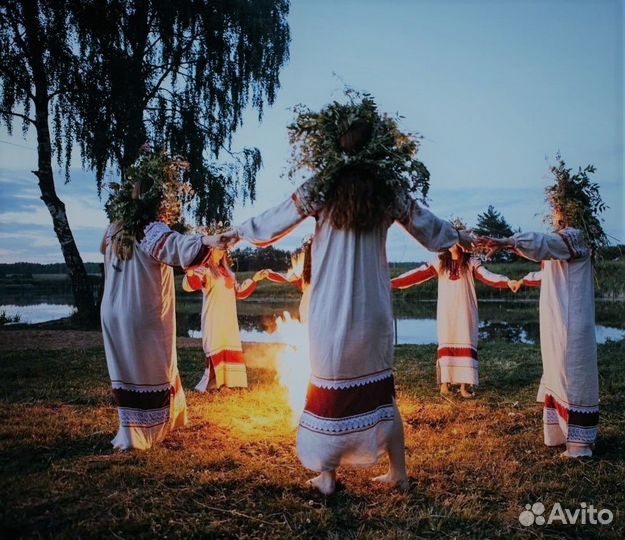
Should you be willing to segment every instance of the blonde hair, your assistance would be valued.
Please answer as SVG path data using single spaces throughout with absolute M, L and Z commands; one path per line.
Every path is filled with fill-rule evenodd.
M 234 277 L 233 273 L 230 267 L 228 259 L 228 252 L 226 251 L 220 260 L 216 265 L 211 257 L 206 264 L 206 268 L 207 268 L 210 274 L 214 279 L 218 279 L 220 276 L 223 277 L 223 275 L 219 270 L 221 267 L 227 275 Z

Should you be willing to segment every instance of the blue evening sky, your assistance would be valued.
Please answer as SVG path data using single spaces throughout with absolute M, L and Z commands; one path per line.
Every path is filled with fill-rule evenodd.
M 558 150 L 572 168 L 592 163 L 598 168 L 595 178 L 610 209 L 604 214 L 606 230 L 621 242 L 625 241 L 623 168 L 623 2 L 618 0 L 416 0 L 314 0 L 293 0 L 289 19 L 292 37 L 290 62 L 281 73 L 282 86 L 273 107 L 267 108 L 261 124 L 252 111 L 234 139 L 234 148 L 258 146 L 265 164 L 258 177 L 256 203 L 235 208 L 235 223 L 270 207 L 289 195 L 293 187 L 282 175 L 289 156 L 286 126 L 293 118 L 290 108 L 299 102 L 316 109 L 341 96 L 344 84 L 373 94 L 382 110 L 402 113 L 404 129 L 420 132 L 425 138 L 419 155 L 431 172 L 430 208 L 443 218 L 460 216 L 471 225 L 490 203 L 516 228 L 545 231 L 543 193 L 547 181 L 547 169 Z M 0 131 L 0 261 L 61 262 L 62 256 L 31 170 L 36 164 L 34 132 L 24 141 L 18 129 L 12 138 Z M 106 221 L 96 194 L 92 172 L 75 169 L 67 186 L 58 174 L 59 193 L 67 205 L 70 221 L 85 261 L 98 261 L 97 246 Z M 389 260 L 423 260 L 428 254 L 396 226 L 389 235 Z M 276 247 L 294 248 L 313 227 L 308 222 Z

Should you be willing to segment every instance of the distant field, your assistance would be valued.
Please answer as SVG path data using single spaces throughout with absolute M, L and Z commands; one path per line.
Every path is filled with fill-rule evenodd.
M 31 291 L 39 293 L 45 291 L 51 294 L 72 293 L 67 274 L 35 274 L 23 276 L 0 277 L 0 302 L 2 293 L 27 293 Z M 596 297 L 625 300 L 625 261 L 603 261 L 597 266 L 595 283 Z M 286 300 L 299 298 L 300 294 L 296 287 L 289 285 L 276 284 L 265 280 L 259 283 L 255 296 L 256 298 L 267 297 Z M 493 272 L 506 275 L 512 279 L 520 279 L 529 272 L 540 268 L 537 264 L 525 261 L 511 263 L 485 264 L 487 268 Z M 496 290 L 477 282 L 477 297 L 484 299 L 522 299 L 537 298 L 539 293 L 538 289 L 523 289 L 514 296 L 506 290 Z M 403 291 L 397 291 L 394 296 L 407 299 L 435 299 L 437 287 L 436 279 L 429 282 Z M 394 277 L 414 267 L 413 266 L 392 267 L 390 276 Z M 241 272 L 236 275 L 240 282 L 254 275 L 255 272 Z M 181 291 L 182 274 L 176 276 L 177 289 Z M 95 283 L 100 279 L 97 274 L 89 274 Z

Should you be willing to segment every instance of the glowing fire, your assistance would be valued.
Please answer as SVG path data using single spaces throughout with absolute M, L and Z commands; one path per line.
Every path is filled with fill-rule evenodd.
M 299 321 L 292 318 L 286 310 L 282 316 L 276 319 L 277 331 L 279 341 L 285 343 L 286 347 L 278 356 L 276 366 L 280 384 L 287 389 L 289 403 L 292 413 L 292 424 L 296 426 L 304 409 L 306 393 L 310 372 L 308 349 L 308 337 L 307 326 Z
M 291 266 L 287 272 L 287 279 L 295 278 L 299 278 L 303 275 L 304 263 L 304 253 L 303 251 L 291 257 Z

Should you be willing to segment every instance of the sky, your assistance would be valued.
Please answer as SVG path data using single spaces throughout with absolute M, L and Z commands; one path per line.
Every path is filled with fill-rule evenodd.
M 295 187 L 283 176 L 290 153 L 286 127 L 293 118 L 292 106 L 301 103 L 317 110 L 333 99 L 340 99 L 345 85 L 373 94 L 381 110 L 403 115 L 402 128 L 420 133 L 424 138 L 419 156 L 431 172 L 430 209 L 442 218 L 460 217 L 470 225 L 492 204 L 515 229 L 546 231 L 544 189 L 548 182 L 548 165 L 554 163 L 557 151 L 573 169 L 591 163 L 598 169 L 594 177 L 609 208 L 604 215 L 606 231 L 620 243 L 625 242 L 624 191 L 623 54 L 623 0 L 292 0 L 289 20 L 291 32 L 290 61 L 280 74 L 281 86 L 274 105 L 266 109 L 261 123 L 253 110 L 246 113 L 244 124 L 233 139 L 233 150 L 252 145 L 261 149 L 264 165 L 257 178 L 257 197 L 253 205 L 236 205 L 233 222 L 237 223 L 280 203 Z M 62 255 L 31 169 L 36 165 L 36 142 L 32 131 L 25 140 L 18 129 L 10 137 L 2 127 L 0 131 L 0 261 L 61 262 Z M 96 193 L 94 173 L 73 168 L 70 183 L 65 186 L 62 174 L 57 174 L 58 192 L 66 207 L 81 253 L 85 261 L 99 261 L 98 245 L 107 221 Z M 396 225 L 389 231 L 388 258 L 392 261 L 420 261 L 429 257 L 426 251 Z M 294 249 L 315 225 L 307 221 L 288 238 L 275 245 L 280 249 Z

